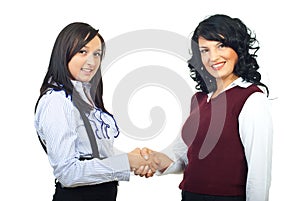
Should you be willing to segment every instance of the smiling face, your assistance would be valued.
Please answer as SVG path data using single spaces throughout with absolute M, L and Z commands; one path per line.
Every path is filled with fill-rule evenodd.
M 93 77 L 97 71 L 100 65 L 101 59 L 101 42 L 99 37 L 97 35 L 78 52 L 74 55 L 68 64 L 68 67 L 73 79 L 83 82 L 89 82 Z
M 224 44 L 218 41 L 213 41 L 207 40 L 203 37 L 199 37 L 198 41 L 202 62 L 206 69 L 212 76 L 216 78 L 217 84 L 223 83 L 221 84 L 226 87 L 228 85 L 238 77 L 233 73 L 233 71 L 235 66 L 238 60 L 238 56 L 237 54 L 232 48 L 224 46 Z

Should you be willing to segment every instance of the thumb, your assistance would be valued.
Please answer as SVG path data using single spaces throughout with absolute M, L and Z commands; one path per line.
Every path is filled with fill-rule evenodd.
M 153 151 L 150 149 L 145 147 L 141 149 L 141 154 L 145 160 L 148 160 L 150 156 L 149 156 Z

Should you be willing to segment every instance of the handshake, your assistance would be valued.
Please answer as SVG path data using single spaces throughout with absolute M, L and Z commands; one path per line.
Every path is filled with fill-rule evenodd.
M 160 152 L 157 152 L 152 150 L 148 148 L 144 148 L 140 149 L 141 148 L 137 148 L 132 151 L 128 153 L 128 157 L 131 170 L 132 172 L 133 170 L 135 175 L 140 175 L 141 177 L 145 176 L 146 178 L 151 177 L 152 177 L 157 170 L 161 172 L 164 172 L 173 162 L 168 156 Z

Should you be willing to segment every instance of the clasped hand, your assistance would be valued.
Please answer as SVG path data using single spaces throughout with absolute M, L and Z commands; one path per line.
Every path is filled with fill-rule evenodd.
M 145 176 L 146 178 L 151 177 L 155 174 L 156 170 L 157 171 L 163 172 L 173 161 L 166 155 L 160 152 L 156 152 L 148 148 L 139 149 L 141 148 L 137 148 L 132 151 L 128 153 L 128 157 L 130 165 L 131 171 L 134 171 L 135 176 L 136 175 Z

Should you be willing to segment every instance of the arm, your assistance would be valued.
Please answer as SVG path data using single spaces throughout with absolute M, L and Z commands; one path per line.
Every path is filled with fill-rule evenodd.
M 245 103 L 239 117 L 240 133 L 242 142 L 244 147 L 246 158 L 248 166 L 248 171 L 246 187 L 246 201 L 267 201 L 269 196 L 269 191 L 271 179 L 272 148 L 272 121 L 270 111 L 270 106 L 266 97 L 263 93 L 256 92 L 249 97 Z
M 150 162 L 150 165 L 152 172 L 150 170 L 150 173 L 142 167 L 135 171 L 136 176 L 137 175 L 149 177 L 154 175 L 155 171 L 156 171 L 156 175 L 160 176 L 162 175 L 173 174 L 177 174 L 182 173 L 188 162 L 187 155 L 187 147 L 184 143 L 180 137 L 173 146 L 173 150 L 172 150 L 174 155 L 173 159 L 166 154 L 161 152 L 157 152 L 152 150 L 148 148 L 144 148 L 141 150 L 141 154 L 144 158 Z
M 181 137 L 178 137 L 172 148 L 172 151 L 174 155 L 172 158 L 173 161 L 172 162 L 167 168 L 162 171 L 161 170 L 157 172 L 157 175 L 177 174 L 179 174 L 183 172 L 188 163 L 187 152 L 188 147 L 186 145 L 183 141 Z
M 71 187 L 94 184 L 117 180 L 121 181 L 122 180 L 128 181 L 130 174 L 130 167 L 129 158 L 131 163 L 135 162 L 137 163 L 134 153 L 124 154 L 109 157 L 102 160 L 96 159 L 81 161 L 79 160 L 80 154 L 78 148 L 78 134 L 76 128 L 74 117 L 74 108 L 72 102 L 59 92 L 54 92 L 50 95 L 47 95 L 41 99 L 36 114 L 36 127 L 40 136 L 46 143 L 49 161 L 54 171 L 54 176 L 66 187 Z M 88 143 L 84 149 L 89 150 L 91 145 Z
M 157 169 L 156 174 L 159 175 L 182 173 L 188 163 L 187 152 L 188 147 L 186 145 L 183 141 L 181 137 L 179 136 L 176 140 L 172 147 L 172 154 L 174 154 L 174 158 L 173 159 L 165 154 L 160 152 L 155 152 L 155 154 L 151 157 L 155 159 L 153 164 L 152 162 L 152 169 Z M 145 176 L 146 174 L 146 177 L 153 176 L 154 172 L 155 171 L 153 171 L 149 173 L 145 169 L 144 167 L 140 167 L 138 170 L 134 170 L 136 175 Z M 154 151 L 151 151 L 153 150 L 147 148 L 143 148 L 141 154 L 147 159 L 145 160 L 149 160 L 150 156 Z M 193 95 L 191 99 L 190 110 L 191 111 L 198 105 L 198 101 L 196 95 Z

